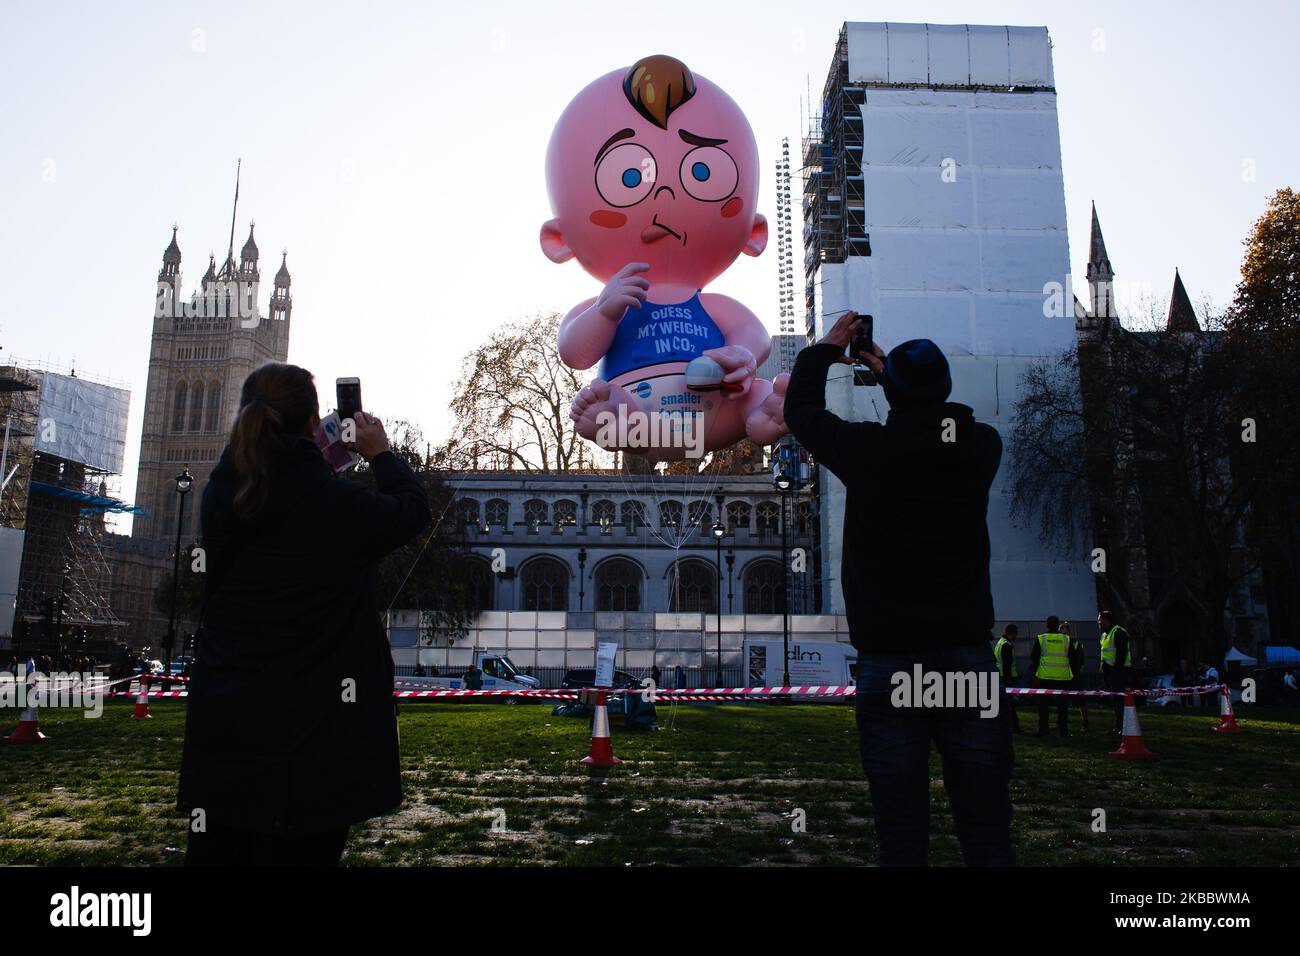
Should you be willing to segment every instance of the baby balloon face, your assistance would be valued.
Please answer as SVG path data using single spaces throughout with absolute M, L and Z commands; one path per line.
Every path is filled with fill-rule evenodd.
M 604 283 L 628 262 L 649 262 L 648 279 L 655 285 L 671 283 L 700 289 L 723 272 L 741 252 L 757 256 L 766 245 L 767 223 L 755 210 L 758 188 L 758 153 L 752 130 L 736 103 L 721 89 L 668 56 L 642 59 L 631 71 L 619 70 L 597 79 L 578 94 L 559 118 L 549 143 L 546 164 L 548 190 L 555 218 L 543 225 L 541 239 L 544 252 L 556 263 L 575 257 L 590 274 Z

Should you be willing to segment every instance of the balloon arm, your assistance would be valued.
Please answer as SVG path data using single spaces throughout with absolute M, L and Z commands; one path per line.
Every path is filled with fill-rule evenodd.
M 701 302 L 722 333 L 727 345 L 737 345 L 747 349 L 752 353 L 757 365 L 761 365 L 771 353 L 771 336 L 760 320 L 743 304 L 725 295 L 706 293 L 701 296 Z
M 597 299 L 591 298 L 574 307 L 561 322 L 558 340 L 558 349 L 561 360 L 571 368 L 581 370 L 589 369 L 596 365 L 606 353 L 613 341 L 619 323 L 608 320 L 597 308 Z

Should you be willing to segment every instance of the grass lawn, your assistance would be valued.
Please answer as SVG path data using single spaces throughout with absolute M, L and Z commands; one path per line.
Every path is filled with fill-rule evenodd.
M 595 865 L 857 864 L 874 859 L 875 837 L 850 707 L 753 705 L 660 707 L 661 731 L 650 734 L 621 733 L 615 716 L 614 751 L 627 762 L 599 776 L 576 762 L 587 752 L 588 723 L 581 719 L 552 717 L 549 706 L 402 702 L 400 722 L 406 802 L 397 814 L 353 828 L 345 862 L 354 865 L 414 865 L 475 863 Z M 1282 865 L 1300 861 L 1300 711 L 1243 707 L 1242 734 L 1215 735 L 1209 710 L 1194 714 L 1140 712 L 1147 744 L 1164 759 L 1153 765 L 1110 759 L 1109 714 L 1098 708 L 1089 734 L 1068 739 L 1019 737 L 1013 792 L 1016 843 L 1022 864 L 1091 864 Z M 86 720 L 79 711 L 42 710 L 42 729 L 52 740 L 40 746 L 0 746 L 0 864 L 167 865 L 182 862 L 186 821 L 172 810 L 183 731 L 184 701 L 151 702 L 152 721 L 130 721 L 131 701 L 109 701 L 100 720 Z M 932 765 L 933 863 L 960 861 L 936 757 Z M 1093 808 L 1106 810 L 1107 833 L 1092 833 Z M 806 833 L 793 833 L 791 812 L 806 813 Z M 16 725 L 16 712 L 4 709 L 2 735 Z

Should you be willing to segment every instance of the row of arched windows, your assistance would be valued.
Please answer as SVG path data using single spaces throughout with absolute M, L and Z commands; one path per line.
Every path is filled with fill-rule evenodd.
M 600 562 L 593 571 L 593 602 L 595 611 L 639 611 L 643 609 L 645 575 L 640 565 L 630 559 L 615 557 Z M 520 609 L 530 611 L 569 611 L 570 572 L 568 566 L 556 558 L 544 556 L 528 560 L 520 569 Z M 715 613 L 717 609 L 717 570 L 713 564 L 698 558 L 687 558 L 676 562 L 668 571 L 669 611 Z M 741 575 L 744 614 L 782 613 L 784 607 L 782 571 L 779 560 L 762 558 L 752 561 Z M 494 610 L 494 574 L 488 561 L 474 558 L 469 565 L 476 606 L 479 610 Z
M 726 526 L 730 532 L 737 529 L 752 530 L 760 534 L 780 534 L 780 505 L 774 501 L 763 501 L 755 506 L 743 501 L 732 501 L 725 505 Z M 552 504 L 534 497 L 523 503 L 523 521 L 530 530 L 576 525 L 578 520 L 578 507 L 572 499 L 559 499 Z M 659 502 L 657 519 L 661 529 L 681 530 L 685 527 L 711 527 L 714 520 L 711 502 L 697 499 L 685 505 L 676 499 Z M 608 499 L 598 499 L 590 507 L 590 522 L 604 529 L 620 526 L 633 530 L 648 525 L 645 507 L 639 500 L 627 500 L 618 505 Z M 510 526 L 510 504 L 505 499 L 494 498 L 481 505 L 477 499 L 465 498 L 458 503 L 462 522 L 465 527 L 504 528 Z M 811 523 L 810 504 L 800 501 L 795 517 L 799 533 L 807 533 Z
M 221 413 L 221 398 L 222 386 L 219 381 L 190 383 L 182 381 L 178 384 L 174 393 L 172 427 L 172 432 L 212 432 L 222 430 Z

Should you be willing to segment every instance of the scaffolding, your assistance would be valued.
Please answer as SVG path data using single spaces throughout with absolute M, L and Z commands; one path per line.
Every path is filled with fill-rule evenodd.
M 117 387 L 50 370 L 13 364 L 0 367 L 0 423 L 4 428 L 2 452 L 4 485 L 0 495 L 0 534 L 3 538 L 3 590 L 13 594 L 13 618 L 0 623 L 0 645 L 12 639 L 15 652 L 38 654 L 78 654 L 102 650 L 126 638 L 127 621 L 115 606 L 114 568 L 108 559 L 116 536 L 108 526 L 106 515 L 136 511 L 113 495 L 118 459 L 114 445 L 125 426 L 125 397 Z M 96 459 L 92 462 L 74 460 L 72 456 Z
M 865 86 L 851 84 L 848 73 L 848 29 L 841 29 L 819 109 L 811 112 L 803 144 L 802 167 L 804 191 L 803 195 L 805 296 L 807 329 L 810 339 L 814 334 L 817 271 L 823 262 L 843 263 L 848 256 L 870 256 L 871 250 L 865 222 L 864 180 L 862 170 L 864 135 L 861 109 L 865 99 Z

